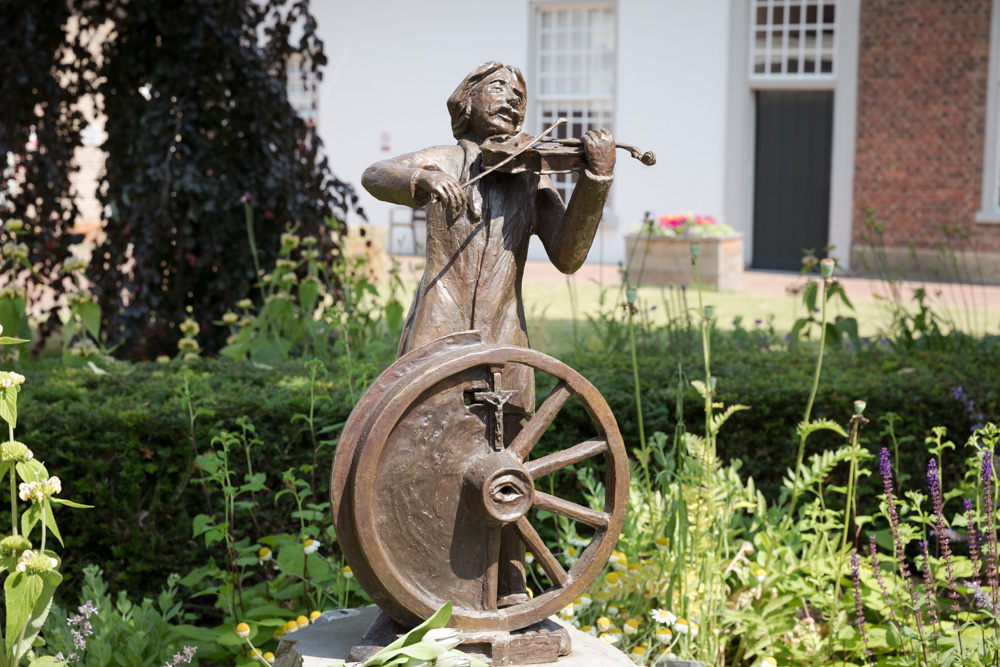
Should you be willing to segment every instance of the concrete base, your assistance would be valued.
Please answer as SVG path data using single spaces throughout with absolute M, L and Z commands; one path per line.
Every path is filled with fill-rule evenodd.
M 326 667 L 345 664 L 348 653 L 374 621 L 379 611 L 375 606 L 362 608 L 327 612 L 311 625 L 283 638 L 275 655 L 274 667 Z M 572 642 L 572 653 L 554 662 L 545 664 L 561 667 L 591 667 L 598 665 L 605 667 L 630 667 L 634 664 L 626 655 L 599 639 L 567 625 Z

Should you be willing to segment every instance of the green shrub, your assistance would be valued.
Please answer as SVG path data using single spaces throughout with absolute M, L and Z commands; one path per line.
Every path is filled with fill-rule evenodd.
M 313 451 L 307 425 L 292 416 L 309 412 L 309 373 L 301 362 L 272 367 L 203 359 L 195 364 L 191 384 L 193 425 L 183 401 L 178 366 L 144 363 L 116 365 L 109 375 L 96 375 L 90 370 L 42 363 L 29 368 L 20 427 L 23 440 L 46 444 L 47 463 L 73 483 L 66 496 L 96 506 L 66 526 L 63 537 L 74 546 L 69 573 L 88 562 L 99 563 L 115 586 L 137 594 L 156 594 L 170 572 L 187 573 L 208 560 L 201 540 L 192 539 L 192 519 L 222 498 L 203 491 L 195 464 L 195 447 L 204 454 L 221 429 L 237 430 L 237 420 L 246 414 L 263 444 L 252 451 L 254 471 L 267 472 L 266 487 L 274 492 L 282 488 L 281 476 L 290 467 L 311 466 Z M 988 419 L 1000 413 L 1000 392 L 993 382 L 1000 352 L 986 343 L 967 355 L 921 352 L 902 357 L 878 345 L 859 354 L 845 349 L 829 351 L 813 414 L 815 419 L 830 418 L 845 424 L 855 399 L 866 399 L 872 424 L 862 433 L 862 444 L 871 450 L 891 445 L 878 418 L 892 412 L 901 416 L 894 428 L 900 444 L 900 476 L 920 479 L 926 462 L 922 456 L 907 456 L 910 441 L 919 446 L 935 425 L 947 426 L 949 438 L 961 443 L 973 423 L 951 391 L 960 384 Z M 776 496 L 787 468 L 793 465 L 797 446 L 795 427 L 801 419 L 815 360 L 807 348 L 767 351 L 715 331 L 713 341 L 713 369 L 720 401 L 750 405 L 719 438 L 718 453 L 723 460 L 743 460 L 743 469 L 771 499 Z M 701 359 L 696 347 L 668 346 L 656 336 L 645 334 L 639 344 L 645 432 L 673 432 L 679 372 L 699 378 Z M 630 360 L 626 352 L 591 352 L 579 347 L 563 360 L 594 383 L 610 404 L 630 448 L 638 445 L 638 434 Z M 320 376 L 318 390 L 333 397 L 316 409 L 316 431 L 345 422 L 352 406 L 346 373 L 333 363 Z M 569 446 L 589 436 L 590 418 L 571 402 L 536 453 Z M 264 504 L 259 518 L 261 536 L 295 531 L 296 523 L 286 509 Z M 693 388 L 684 397 L 685 421 L 695 433 L 703 422 L 702 402 Z M 317 493 L 324 502 L 332 456 L 328 452 L 317 464 Z M 819 432 L 809 439 L 807 455 L 840 443 Z M 859 493 L 863 500 L 878 497 L 872 482 L 862 478 Z M 387 347 L 372 367 L 384 368 L 392 360 Z M 944 484 L 957 479 L 962 471 L 944 469 Z M 860 514 L 876 512 L 877 508 L 861 506 Z M 323 437 L 337 436 L 336 428 Z

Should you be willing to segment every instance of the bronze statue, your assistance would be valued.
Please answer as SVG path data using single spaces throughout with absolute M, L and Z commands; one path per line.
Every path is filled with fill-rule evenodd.
M 357 660 L 449 599 L 454 604 L 453 624 L 466 630 L 466 644 L 501 665 L 548 661 L 569 650 L 567 634 L 544 619 L 576 598 L 602 570 L 621 531 L 628 490 L 628 466 L 620 433 L 605 400 L 582 376 L 556 360 L 529 349 L 521 287 L 530 236 L 537 233 L 555 267 L 568 274 L 581 267 L 593 241 L 613 179 L 616 144 L 607 130 L 590 131 L 574 144 L 555 148 L 581 174 L 566 205 L 543 169 L 511 160 L 538 140 L 520 133 L 526 106 L 526 86 L 519 69 L 487 61 L 467 76 L 447 101 L 457 145 L 436 146 L 372 164 L 363 174 L 363 186 L 380 200 L 427 210 L 426 266 L 403 331 L 396 362 L 380 376 L 357 405 L 342 434 L 330 484 L 339 541 L 360 583 L 392 620 L 381 616 L 352 656 Z M 534 480 L 597 455 L 604 459 L 605 503 L 602 512 L 535 490 Z M 533 508 L 572 518 L 593 534 L 591 543 L 567 571 L 532 526 L 527 513 Z M 530 453 L 567 400 L 575 397 L 591 416 L 596 436 L 566 450 L 529 461 Z M 523 557 L 527 545 L 551 585 L 531 598 L 526 588 Z M 556 377 L 557 385 L 535 411 L 535 369 Z

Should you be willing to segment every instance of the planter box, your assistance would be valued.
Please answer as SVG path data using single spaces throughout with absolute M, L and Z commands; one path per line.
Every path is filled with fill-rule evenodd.
M 744 265 L 743 235 L 739 234 L 731 237 L 704 239 L 671 238 L 629 235 L 625 237 L 627 266 L 630 280 L 635 284 L 664 286 L 668 285 L 693 287 L 695 283 L 694 267 L 691 262 L 690 247 L 692 243 L 699 243 L 699 272 L 702 285 L 724 291 L 738 291 L 742 288 Z

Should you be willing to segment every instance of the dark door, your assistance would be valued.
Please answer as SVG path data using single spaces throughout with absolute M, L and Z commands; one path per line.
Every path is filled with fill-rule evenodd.
M 754 268 L 799 271 L 804 250 L 811 249 L 821 258 L 828 243 L 833 115 L 833 91 L 757 91 L 756 96 L 756 143 L 752 264 Z

